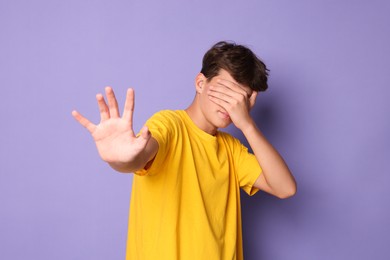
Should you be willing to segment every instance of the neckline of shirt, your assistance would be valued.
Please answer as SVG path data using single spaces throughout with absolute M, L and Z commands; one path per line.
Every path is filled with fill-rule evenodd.
M 191 127 L 191 131 L 195 132 L 198 135 L 202 138 L 207 140 L 210 141 L 214 141 L 216 140 L 218 135 L 219 135 L 219 131 L 217 131 L 215 136 L 208 133 L 199 128 L 193 121 L 185 110 L 176 110 L 176 111 Z

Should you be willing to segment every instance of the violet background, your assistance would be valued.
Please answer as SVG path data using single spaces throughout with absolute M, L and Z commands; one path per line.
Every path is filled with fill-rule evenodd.
M 263 193 L 250 197 L 243 194 L 244 250 L 246 259 L 274 260 L 390 259 L 390 176 L 388 166 L 390 155 L 389 85 L 390 77 L 390 1 L 311 1 L 307 0 L 245 1 L 102 1 L 51 1 L 1 0 L 0 5 L 0 99 L 0 259 L 124 259 L 126 242 L 128 213 L 132 176 L 116 173 L 99 159 L 93 142 L 88 133 L 74 121 L 70 112 L 76 108 L 94 122 L 100 120 L 94 96 L 108 85 L 113 86 L 122 108 L 127 87 L 134 87 L 136 92 L 135 129 L 139 130 L 149 116 L 160 109 L 183 109 L 191 102 L 194 95 L 193 80 L 199 71 L 203 54 L 214 43 L 220 40 L 232 40 L 249 46 L 264 60 L 271 70 L 269 90 L 260 96 L 253 113 L 259 126 L 287 161 L 299 184 L 298 194 L 289 200 L 279 200 Z M 242 138 L 233 126 L 227 130 Z

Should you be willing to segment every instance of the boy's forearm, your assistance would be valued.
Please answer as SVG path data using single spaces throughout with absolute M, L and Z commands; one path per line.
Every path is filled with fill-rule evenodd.
M 116 162 L 110 162 L 112 163 L 108 163 L 110 167 L 119 172 L 124 173 L 131 173 L 136 172 L 134 171 L 144 168 L 139 163 L 133 162 L 122 163 Z
M 150 138 L 150 139 L 143 151 L 130 161 L 126 162 L 109 162 L 107 163 L 111 166 L 110 167 L 119 172 L 124 173 L 133 173 L 138 170 L 148 168 L 153 161 L 155 156 L 156 156 L 158 149 L 158 145 L 157 141 L 153 138 Z
M 273 195 L 283 198 L 289 197 L 295 194 L 296 190 L 296 184 L 295 180 L 290 171 L 288 167 L 281 156 L 277 151 L 268 141 L 258 128 L 253 120 L 242 130 L 242 131 L 253 151 L 263 171 L 263 174 L 267 184 L 272 191 Z
M 149 154 L 142 154 L 133 160 L 134 161 L 122 163 L 123 162 L 113 162 L 107 163 L 111 166 L 110 167 L 119 172 L 124 173 L 133 173 L 138 170 L 143 169 L 147 166 L 152 159 Z

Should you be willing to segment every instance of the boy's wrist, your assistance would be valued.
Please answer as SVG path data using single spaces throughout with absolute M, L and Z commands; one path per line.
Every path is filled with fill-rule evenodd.
M 256 124 L 252 118 L 250 117 L 247 121 L 242 124 L 239 128 L 242 132 L 250 130 L 255 129 L 257 128 Z
M 251 121 L 246 124 L 240 129 L 244 135 L 245 136 L 247 137 L 253 134 L 253 133 L 260 132 L 260 131 L 256 124 L 252 119 Z

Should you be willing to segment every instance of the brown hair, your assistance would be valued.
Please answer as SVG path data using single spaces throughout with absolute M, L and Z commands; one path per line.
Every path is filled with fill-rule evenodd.
M 238 45 L 234 43 L 229 43 L 224 41 L 220 41 L 214 45 L 211 49 L 206 52 L 203 58 L 201 73 L 209 80 L 218 75 L 220 69 L 223 69 L 230 73 L 233 78 L 239 83 L 247 86 L 256 91 L 264 91 L 268 88 L 267 81 L 269 71 L 264 63 L 248 48 L 242 45 Z

